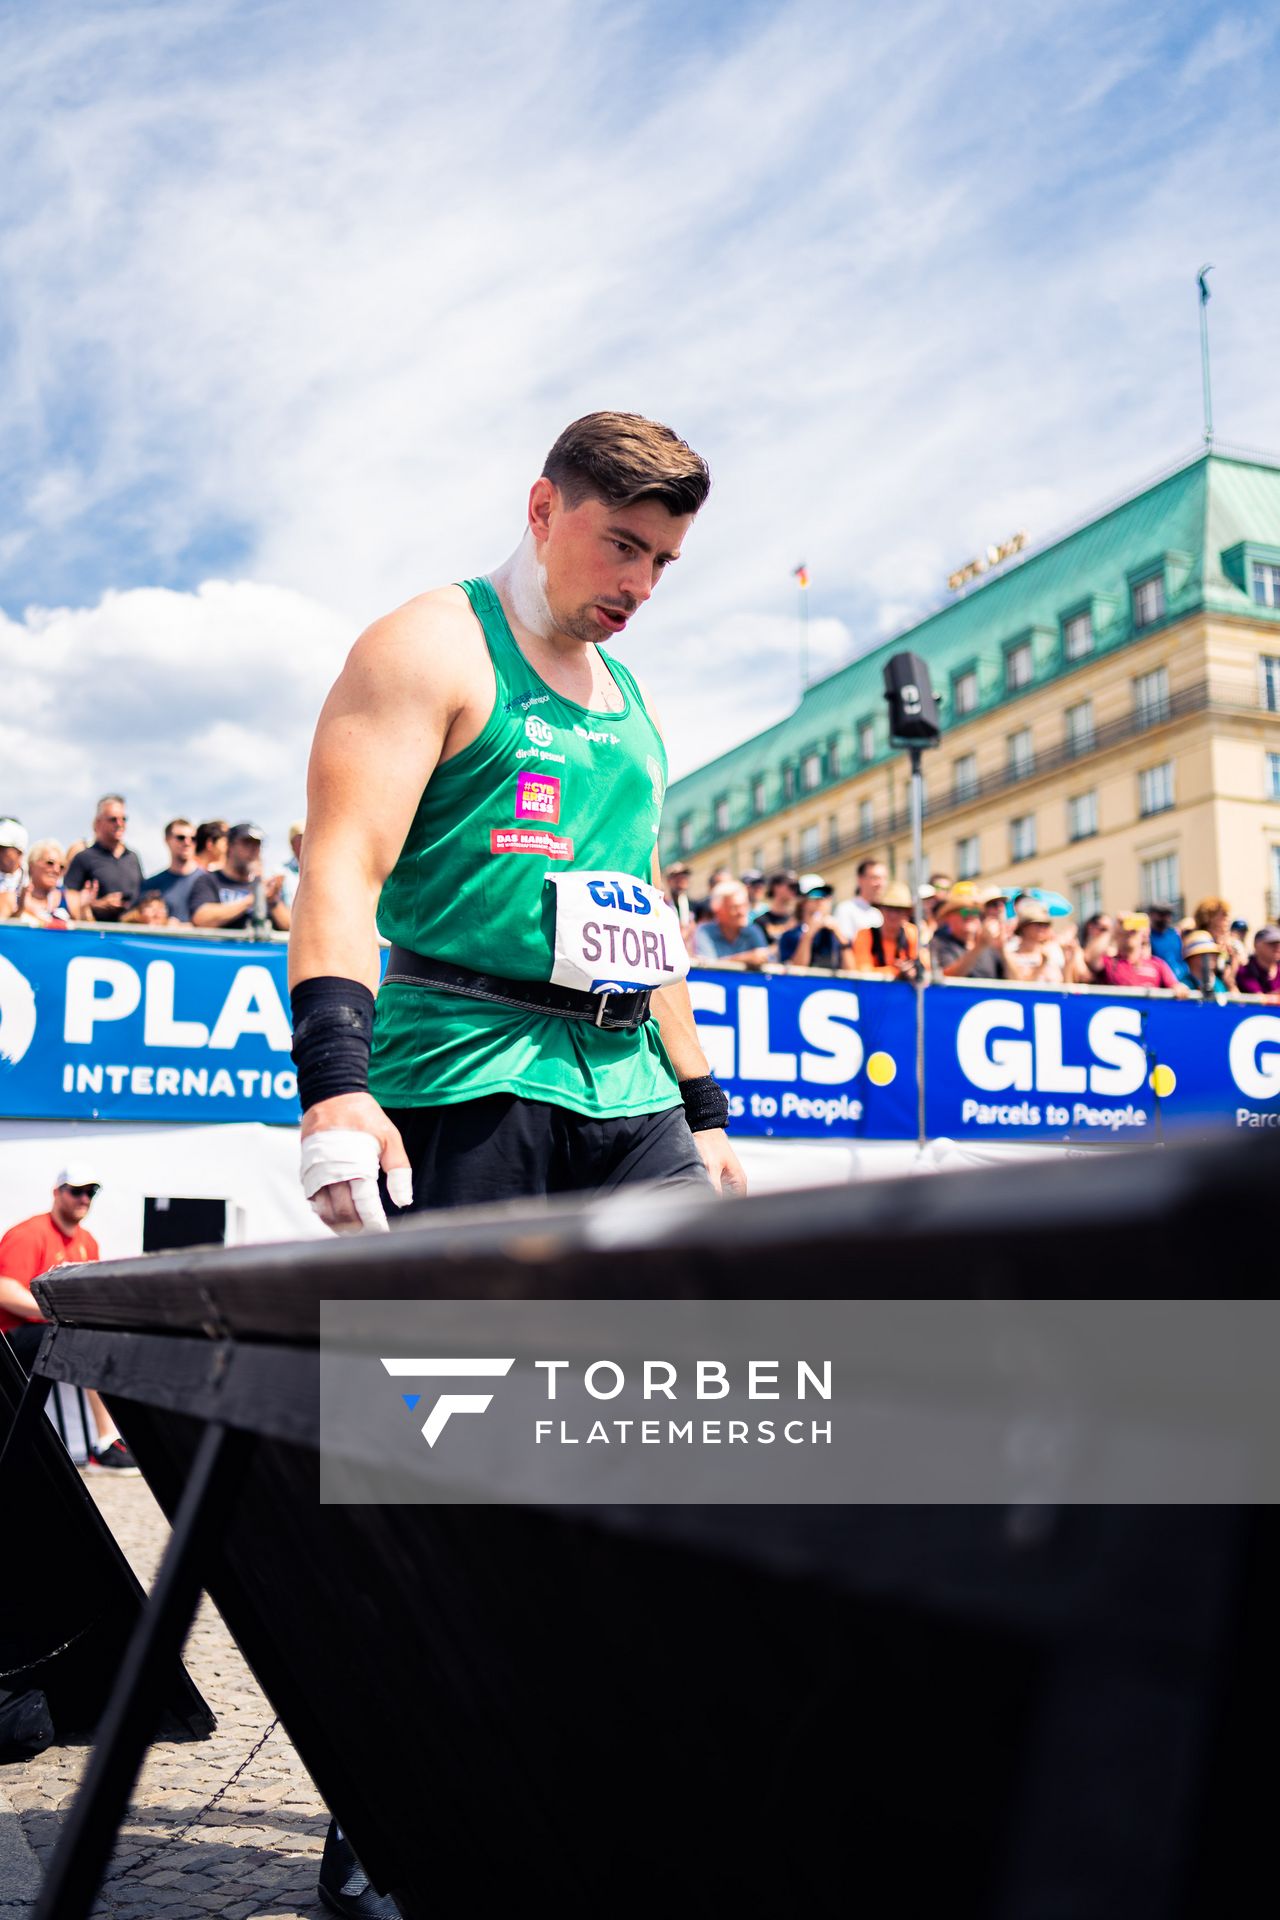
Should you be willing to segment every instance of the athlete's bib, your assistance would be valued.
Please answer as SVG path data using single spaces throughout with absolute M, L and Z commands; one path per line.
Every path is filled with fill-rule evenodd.
M 686 976 L 689 961 L 677 917 L 659 890 L 627 873 L 570 871 L 547 873 L 545 877 L 556 889 L 553 983 L 587 992 L 613 992 L 660 988 Z

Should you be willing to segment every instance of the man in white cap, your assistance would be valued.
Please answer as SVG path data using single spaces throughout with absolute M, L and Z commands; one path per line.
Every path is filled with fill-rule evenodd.
M 28 840 L 26 829 L 15 818 L 0 816 L 0 919 L 12 917 L 17 912 L 17 903 L 26 880 L 25 868 Z
M 0 1329 L 23 1366 L 30 1371 L 47 1325 L 31 1292 L 31 1282 L 60 1265 L 93 1262 L 99 1258 L 98 1244 L 83 1224 L 101 1184 L 86 1162 L 72 1161 L 57 1174 L 51 1210 L 12 1226 L 0 1239 Z M 88 1469 L 136 1475 L 139 1470 L 97 1392 L 85 1394 L 98 1433 L 87 1460 Z

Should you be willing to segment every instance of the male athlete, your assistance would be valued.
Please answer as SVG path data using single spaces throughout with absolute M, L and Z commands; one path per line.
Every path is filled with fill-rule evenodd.
M 393 1204 L 423 1209 L 646 1182 L 744 1190 L 745 1178 L 724 1132 L 728 1102 L 712 1078 L 692 1020 L 681 925 L 664 898 L 656 843 L 668 763 L 659 731 L 634 677 L 601 646 L 623 631 L 678 553 L 711 484 L 705 462 L 667 428 L 633 415 L 600 412 L 573 423 L 557 440 L 529 494 L 527 528 L 515 555 L 492 575 L 427 593 L 376 623 L 358 640 L 320 716 L 309 771 L 306 836 L 290 940 L 290 976 L 302 1125 L 304 1189 L 322 1220 L 339 1231 L 386 1227 L 377 1174 Z M 373 1890 L 344 1836 L 331 1823 L 318 1890 L 331 1911 L 372 1920 L 398 1910 Z M 374 916 L 391 949 L 381 988 Z
M 426 593 L 371 626 L 357 642 L 321 714 L 310 764 L 304 870 L 294 907 L 290 969 L 303 1134 L 303 1186 L 323 1221 L 339 1231 L 386 1225 L 376 1181 L 380 1167 L 392 1202 L 424 1209 L 646 1181 L 742 1190 L 746 1182 L 724 1131 L 728 1102 L 711 1077 L 692 1019 L 680 930 L 663 898 L 656 839 L 666 779 L 666 752 L 649 706 L 631 673 L 602 648 L 623 631 L 675 559 L 711 484 L 705 462 L 669 429 L 634 415 L 597 412 L 562 432 L 529 494 L 527 527 L 516 553 L 492 575 Z M 374 912 L 379 930 L 393 943 L 380 991 Z

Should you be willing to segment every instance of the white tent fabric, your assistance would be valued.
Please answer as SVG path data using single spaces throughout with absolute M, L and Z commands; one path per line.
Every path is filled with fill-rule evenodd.
M 302 1195 L 298 1177 L 298 1131 L 254 1123 L 203 1127 L 47 1120 L 0 1121 L 0 1230 L 49 1207 L 56 1172 L 71 1158 L 88 1163 L 103 1187 L 86 1222 L 105 1258 L 128 1257 L 142 1252 L 144 1199 L 182 1197 L 223 1199 L 230 1203 L 228 1238 L 234 1241 L 273 1241 L 326 1235 Z
M 127 1257 L 142 1252 L 144 1199 L 169 1197 L 216 1198 L 230 1202 L 228 1239 L 233 1242 L 259 1242 L 326 1236 L 303 1197 L 298 1176 L 298 1130 L 254 1123 L 199 1127 L 132 1123 L 0 1120 L 0 1230 L 47 1208 L 57 1171 L 69 1159 L 87 1160 L 103 1185 L 87 1223 L 106 1258 Z M 946 1140 L 929 1141 L 922 1153 L 912 1142 L 819 1141 L 740 1138 L 734 1142 L 753 1191 L 764 1192 L 947 1170 L 1008 1159 L 1058 1157 L 1063 1148 L 1005 1145 L 961 1146 Z

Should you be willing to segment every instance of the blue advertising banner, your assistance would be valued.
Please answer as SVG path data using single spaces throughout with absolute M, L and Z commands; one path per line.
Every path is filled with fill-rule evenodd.
M 291 1060 L 285 946 L 108 932 L 55 931 L 0 926 L 0 1116 L 196 1122 L 255 1121 L 295 1124 L 299 1113 Z M 1205 1127 L 1280 1128 L 1280 1006 L 947 984 L 925 993 L 926 1122 L 929 1135 L 975 1140 L 1134 1142 Z M 912 1139 L 917 1133 L 915 994 L 900 982 L 698 969 L 689 980 L 699 1030 L 713 1068 L 730 1097 L 733 1129 L 743 1135 L 806 1138 Z
M 287 949 L 281 945 L 15 927 L 0 929 L 0 1114 L 172 1122 L 259 1121 L 296 1124 L 299 1117 L 286 983 Z

